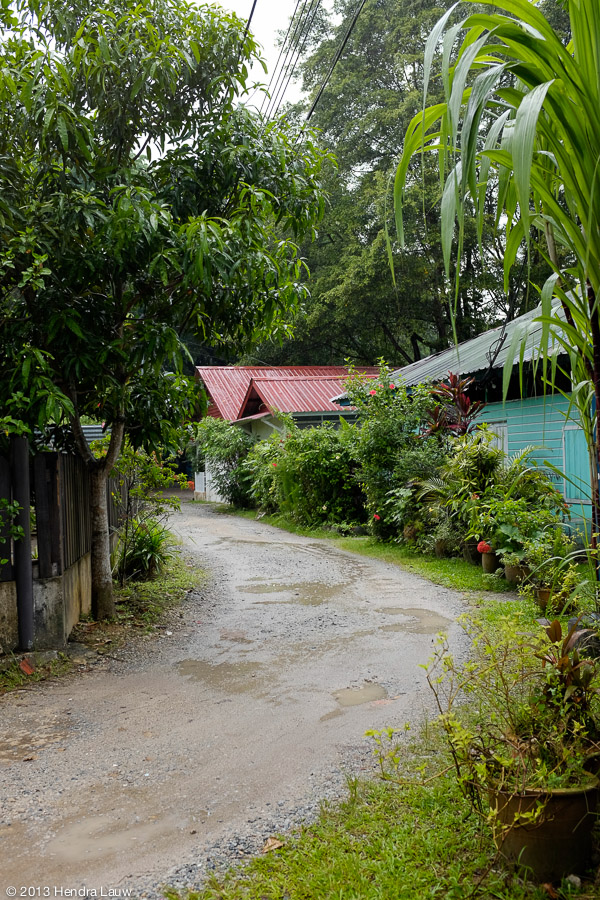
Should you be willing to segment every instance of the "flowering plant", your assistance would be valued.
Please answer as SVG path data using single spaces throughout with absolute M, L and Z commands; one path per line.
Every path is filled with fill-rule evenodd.
M 492 546 L 484 540 L 480 540 L 477 546 L 477 551 L 480 553 L 488 553 L 492 552 Z

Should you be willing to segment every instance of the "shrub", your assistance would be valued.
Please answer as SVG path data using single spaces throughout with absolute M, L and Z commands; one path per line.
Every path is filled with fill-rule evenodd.
M 219 494 L 226 502 L 242 508 L 252 506 L 252 477 L 245 460 L 255 440 L 241 428 L 221 419 L 207 417 L 195 426 L 195 431 L 190 445 L 191 455 L 198 472 L 207 464 L 210 468 L 211 476 Z
M 136 518 L 129 523 L 126 541 L 123 532 L 120 537 L 115 554 L 117 567 L 121 577 L 121 584 L 129 580 L 146 579 L 162 572 L 166 564 L 172 556 L 173 537 L 167 528 L 158 521 L 151 518 L 140 519 Z
M 415 386 L 409 393 L 404 385 L 391 381 L 389 371 L 383 367 L 379 379 L 370 382 L 355 375 L 347 381 L 347 390 L 350 401 L 358 408 L 359 419 L 356 437 L 356 453 L 360 466 L 359 478 L 366 497 L 366 505 L 373 532 L 382 537 L 394 536 L 413 521 L 418 522 L 421 505 L 412 490 L 414 483 L 438 468 L 445 458 L 445 443 L 437 437 L 427 437 L 421 433 L 435 406 L 429 388 L 423 385 Z M 410 498 L 402 492 L 411 489 Z
M 178 497 L 165 495 L 165 491 L 174 486 L 185 487 L 187 483 L 185 475 L 178 475 L 175 470 L 176 464 L 174 459 L 164 459 L 156 452 L 149 453 L 140 449 L 133 449 L 130 443 L 126 441 L 121 455 L 111 474 L 109 483 L 117 511 L 118 542 L 112 556 L 113 570 L 121 585 L 129 578 L 135 577 L 136 566 L 130 567 L 126 562 L 131 553 L 135 555 L 135 546 L 144 539 L 143 534 L 146 523 L 152 532 L 160 528 L 170 513 L 180 507 Z M 94 444 L 95 451 L 100 454 L 108 445 L 108 438 Z M 144 578 L 149 575 L 148 567 L 142 566 L 139 570 Z
M 277 472 L 284 445 L 284 441 L 279 434 L 274 434 L 269 439 L 256 442 L 251 448 L 245 462 L 251 481 L 251 486 L 250 490 L 252 498 L 260 510 L 267 512 L 276 512 L 279 508 L 279 498 Z
M 275 482 L 274 490 L 280 509 L 301 523 L 310 525 L 326 522 L 355 522 L 364 520 L 364 508 L 362 494 L 356 475 L 358 465 L 354 450 L 355 428 L 342 424 L 338 430 L 329 424 L 318 427 L 303 429 L 292 426 L 285 437 L 277 458 L 271 461 Z

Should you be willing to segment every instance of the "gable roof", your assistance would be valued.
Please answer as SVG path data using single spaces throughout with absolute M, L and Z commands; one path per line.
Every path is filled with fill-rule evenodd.
M 267 408 L 290 412 L 341 410 L 339 406 L 331 403 L 331 398 L 343 390 L 343 380 L 348 377 L 349 371 L 346 366 L 292 366 L 288 367 L 232 366 L 196 366 L 196 374 L 203 382 L 211 402 L 207 414 L 233 421 L 247 416 L 245 412 L 251 392 L 251 384 L 259 382 L 260 392 L 254 387 L 256 396 Z M 378 367 L 359 367 L 358 371 L 370 377 L 376 377 L 379 373 Z M 269 387 L 270 382 L 278 382 Z
M 482 333 L 476 337 L 408 365 L 394 372 L 392 377 L 402 380 L 408 386 L 431 381 L 439 381 L 445 379 L 450 371 L 461 376 L 476 375 L 489 369 L 502 369 L 511 354 L 514 364 L 518 364 L 521 353 L 521 339 L 526 336 L 523 360 L 528 362 L 537 356 L 541 342 L 543 324 L 534 320 L 542 315 L 539 305 L 533 310 L 501 326 Z M 553 302 L 553 314 L 561 316 L 562 308 L 559 300 Z M 553 352 L 559 353 L 564 352 L 557 343 Z
M 331 398 L 340 393 L 344 386 L 345 376 L 314 376 L 270 378 L 255 378 L 251 380 L 240 414 L 240 419 L 261 413 L 278 411 L 286 413 L 342 411 L 343 407 L 333 402 Z

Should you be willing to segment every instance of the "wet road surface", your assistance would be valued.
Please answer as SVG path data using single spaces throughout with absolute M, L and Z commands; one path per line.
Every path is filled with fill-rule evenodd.
M 289 534 L 258 522 L 219 513 L 206 505 L 185 503 L 171 525 L 181 537 L 186 557 L 209 571 L 209 584 L 184 605 L 178 627 L 117 660 L 106 660 L 86 672 L 4 697 L 0 702 L 0 897 L 9 885 L 61 887 L 142 891 L 165 881 L 185 881 L 182 871 L 198 875 L 230 835 L 250 832 L 261 843 L 276 809 L 278 822 L 292 827 L 332 782 L 341 790 L 344 769 L 370 769 L 371 752 L 363 732 L 418 719 L 429 700 L 422 669 L 439 629 L 448 631 L 451 641 L 459 640 L 455 619 L 465 608 L 460 595 L 389 564 L 339 551 L 332 543 Z

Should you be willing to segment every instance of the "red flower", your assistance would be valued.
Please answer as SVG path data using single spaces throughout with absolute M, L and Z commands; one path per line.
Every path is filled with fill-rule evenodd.
M 492 552 L 492 547 L 486 541 L 482 540 L 478 543 L 477 548 L 478 552 L 482 553 L 487 553 Z
M 395 385 L 392 383 L 390 383 L 389 388 L 390 390 L 394 390 L 395 389 Z
M 195 485 L 194 481 L 188 481 L 188 487 L 190 490 L 194 490 L 195 489 Z
M 272 463 L 273 467 L 277 467 L 277 463 L 275 462 Z
M 373 516 L 373 518 L 375 521 L 379 521 L 381 517 L 379 515 L 375 513 Z
M 369 394 L 373 396 L 376 395 L 376 390 L 373 389 L 369 391 Z

